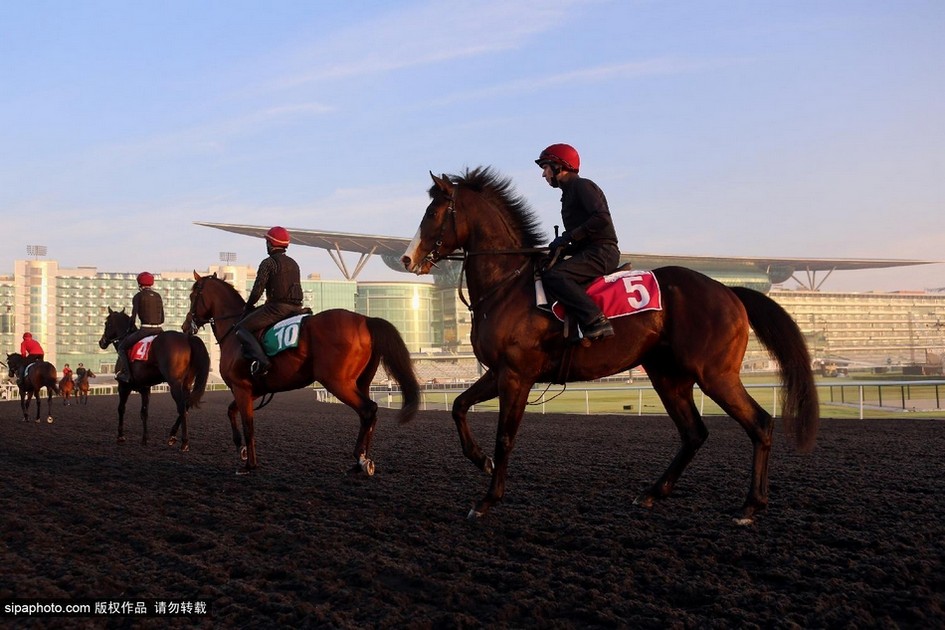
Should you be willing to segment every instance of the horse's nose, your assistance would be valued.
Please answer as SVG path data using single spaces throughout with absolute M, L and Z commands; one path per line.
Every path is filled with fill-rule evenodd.
M 410 268 L 412 261 L 410 257 L 406 255 L 405 255 L 401 257 L 401 262 L 405 268 L 405 270 L 410 271 Z

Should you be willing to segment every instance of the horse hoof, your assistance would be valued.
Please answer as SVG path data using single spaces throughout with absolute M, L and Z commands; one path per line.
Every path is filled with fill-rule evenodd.
M 51 424 L 54 421 L 52 417 L 50 416 L 48 417 L 47 418 L 47 423 Z
M 472 508 L 467 515 L 467 520 L 472 521 L 476 521 L 484 517 L 486 513 L 478 511 L 474 508 Z
M 375 465 L 373 461 L 369 459 L 365 459 L 360 462 L 360 468 L 365 474 L 369 476 L 373 476 L 375 472 Z
M 492 475 L 494 471 L 494 460 L 490 457 L 486 457 L 483 466 L 483 470 L 487 475 Z
M 242 447 L 239 452 L 239 456 L 242 461 L 247 461 L 248 457 L 248 452 L 246 447 Z
M 181 452 L 189 452 L 190 448 L 189 449 L 189 444 L 184 444 L 183 446 L 182 444 Z
M 236 474 L 238 476 L 245 476 L 250 474 L 250 470 L 249 470 L 245 468 L 241 468 L 237 469 Z
M 753 525 L 754 521 L 754 517 L 737 517 L 733 519 L 733 524 L 740 526 L 749 526 Z
M 172 436 L 168 438 L 167 443 L 168 446 L 172 446 L 176 444 L 177 440 L 176 436 Z
M 117 443 L 119 443 L 120 444 L 125 442 L 126 440 L 127 439 L 123 436 L 119 436 L 117 439 Z
M 639 506 L 648 509 L 652 509 L 654 506 L 654 499 L 650 496 L 646 495 L 642 495 L 634 499 L 633 505 Z

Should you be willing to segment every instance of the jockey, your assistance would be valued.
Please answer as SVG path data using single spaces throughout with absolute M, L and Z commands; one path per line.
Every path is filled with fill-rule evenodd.
M 553 254 L 560 248 L 566 257 L 542 272 L 543 286 L 558 299 L 569 313 L 577 318 L 585 338 L 592 340 L 612 336 L 614 332 L 612 325 L 599 308 L 585 292 L 585 286 L 598 277 L 612 272 L 619 264 L 619 252 L 616 233 L 606 199 L 600 188 L 592 181 L 579 176 L 580 156 L 572 146 L 565 144 L 552 144 L 542 151 L 536 162 L 542 169 L 542 175 L 549 185 L 562 190 L 561 209 L 564 232 L 548 244 Z
M 22 337 L 20 348 L 20 352 L 24 360 L 19 374 L 18 383 L 22 384 L 22 379 L 24 378 L 27 368 L 30 364 L 44 360 L 44 352 L 43 348 L 39 342 L 35 340 L 30 332 L 25 332 Z
M 127 354 L 136 342 L 148 336 L 162 332 L 162 326 L 164 319 L 163 301 L 159 293 L 153 290 L 154 276 L 148 272 L 140 272 L 136 278 L 139 290 L 133 298 L 129 330 L 118 346 L 118 355 L 115 368 L 116 370 L 115 379 L 123 382 L 129 383 L 131 376 Z M 133 330 L 136 319 L 140 320 L 142 326 L 137 330 Z
M 77 367 L 75 373 L 76 380 L 80 383 L 87 372 L 86 368 L 84 367 L 84 363 L 80 362 Z
M 67 362 L 63 368 L 62 374 L 64 379 L 71 381 L 73 380 L 73 371 Z
M 284 227 L 274 226 L 265 234 L 268 257 L 259 264 L 254 284 L 246 304 L 243 317 L 235 326 L 235 334 L 242 344 L 244 352 L 252 358 L 251 373 L 255 376 L 265 375 L 271 364 L 255 333 L 290 316 L 309 311 L 303 307 L 303 295 L 299 266 L 292 258 L 286 255 L 286 250 L 290 242 L 290 234 Z M 253 307 L 260 298 L 265 290 L 266 300 L 263 306 L 254 310 Z

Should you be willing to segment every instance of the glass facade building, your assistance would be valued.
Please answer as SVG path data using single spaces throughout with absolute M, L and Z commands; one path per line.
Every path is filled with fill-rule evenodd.
M 48 360 L 59 368 L 81 362 L 96 372 L 111 373 L 115 358 L 114 349 L 102 350 L 97 346 L 108 309 L 128 309 L 137 290 L 136 272 L 101 272 L 92 267 L 62 268 L 52 260 L 16 260 L 13 275 L 0 275 L 0 342 L 5 352 L 17 352 L 23 332 L 30 331 L 43 344 Z M 782 289 L 776 285 L 767 293 L 793 316 L 805 335 L 813 358 L 894 366 L 923 364 L 945 354 L 945 294 L 932 292 L 858 293 Z M 407 282 L 357 282 L 353 280 L 323 280 L 315 273 L 302 280 L 305 305 L 316 312 L 337 307 L 388 320 L 400 331 L 410 351 L 418 356 L 451 357 L 470 356 L 471 313 L 459 297 L 455 283 Z M 165 330 L 179 329 L 190 307 L 189 297 L 193 281 L 193 272 L 155 272 L 155 289 L 163 295 L 165 309 Z M 255 267 L 220 265 L 210 267 L 206 273 L 218 273 L 248 297 L 255 277 Z M 770 368 L 769 357 L 752 336 L 745 368 Z M 716 278 L 725 283 L 764 288 L 759 279 L 738 273 Z M 219 360 L 218 348 L 207 327 L 200 333 L 210 351 L 214 371 Z

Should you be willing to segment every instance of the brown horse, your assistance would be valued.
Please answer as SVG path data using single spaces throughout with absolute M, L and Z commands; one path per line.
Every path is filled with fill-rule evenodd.
M 400 386 L 403 398 L 398 420 L 405 422 L 412 418 L 418 408 L 420 397 L 419 386 L 407 347 L 395 327 L 386 320 L 364 316 L 344 309 L 327 310 L 306 318 L 298 331 L 297 347 L 283 351 L 273 358 L 271 370 L 262 378 L 252 377 L 239 340 L 232 333 L 232 326 L 220 326 L 221 322 L 233 322 L 244 313 L 245 301 L 233 286 L 214 275 L 200 277 L 195 271 L 190 310 L 183 327 L 193 332 L 209 322 L 221 349 L 220 373 L 235 397 L 228 410 L 234 442 L 241 457 L 245 460 L 244 474 L 257 467 L 254 428 L 254 400 L 267 394 L 298 389 L 317 381 L 342 402 L 356 411 L 360 420 L 360 429 L 353 455 L 356 461 L 351 470 L 374 474 L 374 462 L 367 458 L 377 419 L 377 405 L 369 396 L 371 383 L 381 360 L 388 373 Z M 236 420 L 237 412 L 241 417 L 245 444 L 243 448 Z
M 89 379 L 96 376 L 91 370 L 87 370 L 79 376 L 76 381 L 76 388 L 77 392 L 76 397 L 80 404 L 88 404 L 88 399 L 90 387 Z
M 60 380 L 58 386 L 60 396 L 63 398 L 64 405 L 68 406 L 75 390 L 75 384 L 72 378 L 64 376 Z
M 56 368 L 50 363 L 46 361 L 35 361 L 30 366 L 24 378 L 18 381 L 19 393 L 24 421 L 28 421 L 28 412 L 31 399 L 35 394 L 36 400 L 36 423 L 40 422 L 42 388 L 46 388 L 48 404 L 47 423 L 52 423 L 51 407 L 53 394 L 58 392 L 58 377 Z M 17 378 L 26 361 L 24 357 L 18 353 L 7 354 L 7 363 L 10 378 Z
M 476 357 L 490 369 L 473 385 L 455 399 L 452 412 L 464 453 L 477 467 L 492 475 L 489 490 L 468 515 L 471 519 L 482 516 L 504 496 L 510 455 L 532 385 L 537 382 L 585 381 L 599 378 L 643 365 L 680 435 L 683 443 L 665 473 L 634 502 L 650 508 L 668 495 L 709 434 L 692 396 L 695 383 L 745 429 L 753 445 L 752 475 L 748 493 L 737 522 L 747 525 L 768 503 L 768 462 L 774 424 L 769 413 L 747 394 L 739 375 L 751 325 L 758 340 L 777 358 L 785 386 L 783 424 L 801 451 L 814 446 L 819 419 L 818 401 L 807 346 L 795 322 L 779 305 L 761 293 L 743 288 L 730 288 L 688 268 L 666 267 L 653 270 L 662 289 L 663 309 L 612 320 L 617 336 L 605 341 L 575 345 L 565 339 L 560 322 L 535 306 L 533 271 L 538 260 L 534 252 L 546 241 L 537 229 L 538 222 L 523 199 L 512 192 L 511 183 L 488 168 L 479 168 L 459 176 L 433 177 L 430 202 L 415 237 L 401 260 L 407 270 L 425 275 L 436 262 L 458 249 L 465 250 L 463 261 L 473 317 L 471 337 Z M 466 422 L 470 406 L 497 397 L 500 402 L 494 463 L 478 446 Z
M 189 439 L 186 419 L 189 409 L 198 406 L 205 390 L 210 369 L 210 357 L 203 340 L 175 331 L 166 331 L 158 334 L 151 344 L 147 360 L 129 360 L 131 380 L 127 382 L 118 381 L 119 402 L 118 407 L 118 443 L 124 442 L 123 425 L 127 400 L 132 391 L 137 391 L 142 399 L 140 415 L 143 427 L 142 444 L 147 444 L 148 438 L 147 421 L 151 387 L 166 382 L 177 407 L 177 417 L 167 440 L 167 445 L 175 445 L 177 429 L 182 426 L 182 451 L 189 451 Z M 111 343 L 117 348 L 124 337 L 136 329 L 129 315 L 123 311 L 115 311 L 110 308 L 99 345 L 104 351 Z

